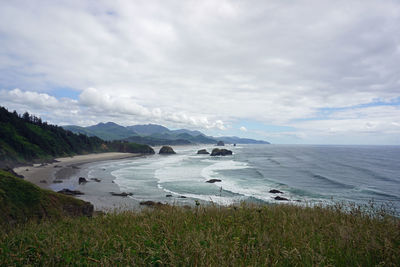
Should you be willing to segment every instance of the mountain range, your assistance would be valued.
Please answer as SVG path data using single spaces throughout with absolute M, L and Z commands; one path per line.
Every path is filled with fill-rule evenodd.
M 196 144 L 213 144 L 218 142 L 216 141 L 222 141 L 231 144 L 269 144 L 269 142 L 245 138 L 224 136 L 218 137 L 207 136 L 199 131 L 185 129 L 171 130 L 161 125 L 153 124 L 127 126 L 125 127 L 112 122 L 105 123 L 100 123 L 92 126 L 84 127 L 72 125 L 62 126 L 65 129 L 77 133 L 84 134 L 90 136 L 96 136 L 106 140 L 123 140 L 140 144 L 157 145 L 173 145 Z

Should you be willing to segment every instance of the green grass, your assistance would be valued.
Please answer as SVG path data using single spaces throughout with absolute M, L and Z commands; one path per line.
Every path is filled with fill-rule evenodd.
M 237 207 L 219 207 L 211 206 L 190 208 L 167 206 L 139 213 L 125 212 L 102 215 L 92 218 L 64 218 L 60 220 L 25 224 L 11 230 L 0 231 L 0 265 L 37 265 L 44 266 L 63 265 L 124 266 L 132 265 L 201 266 L 310 266 L 314 265 L 335 266 L 400 266 L 400 224 L 398 218 L 386 215 L 385 211 L 376 210 L 370 213 L 356 207 L 351 208 L 338 206 L 325 208 L 319 207 L 299 207 L 288 205 L 271 205 L 259 206 L 244 205 Z
M 49 190 L 44 190 L 20 178 L 18 178 L 6 171 L 0 170 L 0 226 L 4 227 L 15 224 L 19 224 L 28 221 L 39 221 L 46 218 L 61 218 L 70 214 L 80 214 L 80 211 L 88 206 L 88 203 L 81 200 L 53 192 Z

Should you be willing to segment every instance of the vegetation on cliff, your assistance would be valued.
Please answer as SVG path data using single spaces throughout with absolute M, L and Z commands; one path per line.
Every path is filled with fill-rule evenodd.
M 87 202 L 47 190 L 42 189 L 20 178 L 16 177 L 10 173 L 0 169 L 0 226 L 4 226 L 22 223 L 29 221 L 39 221 L 43 219 L 50 219 L 61 218 L 65 216 L 83 216 L 81 215 L 91 216 L 93 210 L 93 206 Z
M 135 144 L 120 141 L 108 142 L 96 137 L 89 137 L 83 134 L 75 134 L 70 131 L 65 130 L 61 127 L 44 122 L 39 118 L 28 113 L 20 115 L 16 112 L 10 112 L 3 107 L 0 107 L 0 167 L 10 164 L 28 162 L 38 160 L 48 160 L 57 157 L 91 153 L 116 151 L 119 152 L 144 153 L 155 153 L 150 146 Z

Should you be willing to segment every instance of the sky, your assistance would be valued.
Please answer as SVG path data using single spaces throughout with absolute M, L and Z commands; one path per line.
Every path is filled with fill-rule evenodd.
M 213 136 L 237 136 L 265 140 L 279 144 L 385 144 L 400 145 L 400 0 L 344 0 L 230 1 L 226 0 L 148 1 L 103 1 L 99 0 L 35 1 L 0 1 L 0 105 L 21 113 L 28 111 L 53 124 L 86 126 L 111 121 L 123 125 L 157 123 L 173 129 L 184 128 L 198 130 Z

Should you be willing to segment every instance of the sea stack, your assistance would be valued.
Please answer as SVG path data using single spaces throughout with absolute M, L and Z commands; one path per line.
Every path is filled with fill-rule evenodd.
M 221 156 L 232 155 L 232 151 L 226 149 L 222 149 L 216 148 L 212 150 L 211 156 Z
M 223 141 L 218 141 L 217 144 L 217 146 L 224 146 L 225 145 Z
M 160 149 L 159 154 L 176 154 L 176 152 L 171 148 L 173 147 L 168 146 L 164 146 Z
M 198 150 L 197 154 L 211 154 L 205 149 L 200 149 L 202 150 Z

